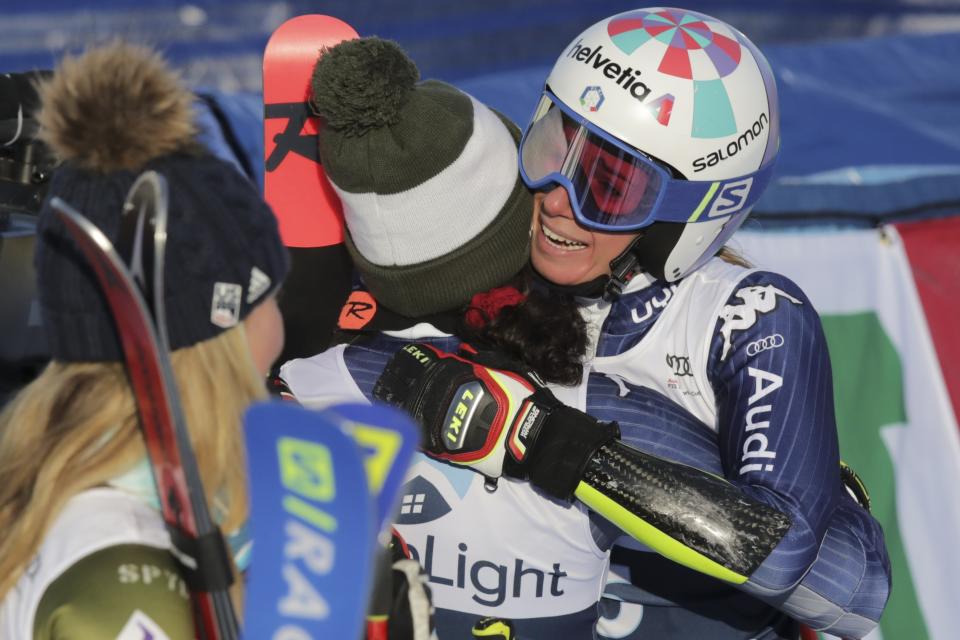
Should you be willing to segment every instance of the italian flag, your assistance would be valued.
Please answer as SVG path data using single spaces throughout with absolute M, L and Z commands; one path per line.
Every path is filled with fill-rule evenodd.
M 832 359 L 841 455 L 862 477 L 872 496 L 872 512 L 882 523 L 892 564 L 893 590 L 880 626 L 869 638 L 925 640 L 960 637 L 956 620 L 960 606 L 960 551 L 955 534 L 960 530 L 960 436 L 957 417 L 960 413 L 960 332 L 956 329 L 960 282 L 960 217 L 884 225 L 870 229 L 807 228 L 784 231 L 740 231 L 733 242 L 755 266 L 780 272 L 795 280 L 806 292 L 822 317 Z

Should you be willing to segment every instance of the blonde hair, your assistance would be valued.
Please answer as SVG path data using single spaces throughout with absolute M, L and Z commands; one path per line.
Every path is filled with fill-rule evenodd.
M 739 252 L 727 246 L 723 246 L 717 253 L 717 257 L 728 263 L 746 268 L 751 268 L 753 265 Z
M 122 363 L 66 363 L 54 361 L 10 402 L 0 416 L 0 599 L 15 584 L 66 502 L 81 491 L 101 485 L 138 463 L 146 454 L 139 430 L 135 403 Z M 251 357 L 242 324 L 214 338 L 173 352 L 171 361 L 185 417 L 212 514 L 218 518 L 223 531 L 234 531 L 248 516 L 245 455 L 240 428 L 242 413 L 251 402 L 266 395 L 265 387 Z

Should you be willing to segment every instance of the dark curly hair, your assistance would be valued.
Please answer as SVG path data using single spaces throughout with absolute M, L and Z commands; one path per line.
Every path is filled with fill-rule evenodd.
M 464 325 L 459 335 L 478 348 L 493 350 L 533 370 L 546 381 L 567 385 L 579 384 L 582 380 L 583 364 L 587 346 L 587 328 L 573 297 L 531 287 L 529 278 L 525 276 L 521 285 L 527 297 L 517 305 L 506 306 L 479 328 Z

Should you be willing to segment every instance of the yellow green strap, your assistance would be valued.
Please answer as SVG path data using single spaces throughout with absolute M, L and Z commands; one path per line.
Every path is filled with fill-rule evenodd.
M 720 184 L 720 182 L 714 182 L 696 209 L 688 220 L 688 222 L 696 222 L 708 203 L 709 203 Z

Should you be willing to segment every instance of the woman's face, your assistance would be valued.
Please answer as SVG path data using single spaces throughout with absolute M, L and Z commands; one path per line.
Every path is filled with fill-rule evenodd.
M 565 188 L 558 186 L 548 192 L 540 192 L 535 195 L 532 236 L 531 263 L 538 273 L 553 283 L 561 285 L 574 285 L 584 283 L 610 273 L 610 262 L 624 251 L 637 234 L 633 233 L 609 233 L 591 230 L 580 226 L 576 221 Z
M 252 309 L 244 320 L 245 331 L 250 350 L 255 364 L 259 372 L 264 376 L 268 374 L 271 367 L 281 353 L 284 342 L 284 331 L 282 317 L 274 295 Z

